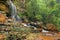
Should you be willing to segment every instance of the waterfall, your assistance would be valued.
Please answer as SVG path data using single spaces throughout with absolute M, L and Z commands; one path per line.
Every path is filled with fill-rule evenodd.
M 9 2 L 9 7 L 11 15 L 11 16 L 15 21 L 19 21 L 20 23 L 21 19 L 17 14 L 16 6 L 15 6 L 11 0 L 9 0 L 8 4 Z

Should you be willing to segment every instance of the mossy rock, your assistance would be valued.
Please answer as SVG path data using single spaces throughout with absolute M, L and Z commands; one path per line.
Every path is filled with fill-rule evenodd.
M 6 11 L 8 11 L 8 7 L 2 3 L 0 3 L 0 11 L 8 12 Z

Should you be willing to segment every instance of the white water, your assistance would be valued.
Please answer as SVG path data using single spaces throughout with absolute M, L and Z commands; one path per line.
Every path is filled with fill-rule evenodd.
M 50 32 L 48 31 L 47 31 L 43 29 L 42 32 Z
M 21 21 L 20 17 L 17 15 L 17 12 L 16 7 L 11 0 L 9 0 L 8 4 L 9 2 L 9 5 L 11 16 L 15 21 Z

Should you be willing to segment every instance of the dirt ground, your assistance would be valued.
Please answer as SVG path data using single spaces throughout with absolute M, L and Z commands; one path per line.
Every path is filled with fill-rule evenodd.
M 55 34 L 49 34 L 47 33 L 45 34 L 45 33 L 37 33 L 35 34 L 35 33 L 32 33 L 28 35 L 26 40 L 60 40 L 60 32 Z M 47 35 L 46 35 L 47 34 Z

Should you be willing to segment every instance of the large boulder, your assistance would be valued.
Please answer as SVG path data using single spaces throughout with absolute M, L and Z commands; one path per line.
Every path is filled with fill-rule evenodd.
M 8 8 L 5 4 L 1 3 L 0 4 L 0 11 L 7 12 L 8 12 Z
M 4 23 L 6 20 L 6 16 L 4 16 L 4 15 L 0 13 L 0 23 Z
M 49 23 L 46 24 L 47 29 L 53 31 L 57 31 L 57 27 L 53 24 Z
M 0 0 L 0 11 L 8 12 L 8 5 L 7 0 Z

